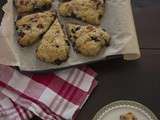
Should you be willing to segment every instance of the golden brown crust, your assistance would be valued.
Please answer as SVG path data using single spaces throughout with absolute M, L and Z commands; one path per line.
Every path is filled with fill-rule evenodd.
M 82 20 L 87 22 L 91 24 L 97 25 L 100 24 L 100 21 L 104 13 L 105 5 L 104 0 L 73 0 L 65 2 L 64 2 L 60 4 L 59 9 L 60 14 L 63 16 L 75 16 L 76 18 L 80 18 Z
M 67 60 L 69 55 L 69 46 L 67 40 L 68 40 L 64 33 L 60 24 L 58 20 L 57 18 L 50 28 L 43 37 L 41 43 L 38 48 L 36 52 L 37 58 L 38 58 L 43 61 L 46 62 L 55 64 L 59 64 L 58 65 Z
M 45 8 L 50 8 L 53 0 L 15 0 L 14 3 L 15 1 L 15 5 L 16 7 L 18 12 L 21 13 L 28 12 L 26 13 L 31 12 L 32 12 L 36 10 L 47 9 Z
M 47 11 L 45 12 L 37 13 L 25 16 L 21 18 L 16 21 L 16 28 L 18 40 L 18 43 L 22 46 L 27 46 L 31 45 L 39 39 L 43 33 L 47 31 L 49 27 L 55 19 L 56 15 L 52 12 L 51 11 Z
M 85 56 L 95 56 L 99 54 L 99 53 L 102 49 L 103 48 L 109 44 L 110 40 L 110 35 L 105 31 L 98 27 L 95 27 L 91 25 L 82 26 L 73 24 L 69 24 L 67 25 L 67 29 L 70 39 L 72 40 L 73 46 L 77 52 Z

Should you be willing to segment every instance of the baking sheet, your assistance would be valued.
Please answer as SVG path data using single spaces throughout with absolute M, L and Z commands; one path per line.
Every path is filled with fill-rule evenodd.
M 64 63 L 60 65 L 55 65 L 47 63 L 45 63 L 39 60 L 35 57 L 35 50 L 38 46 L 39 42 L 38 42 L 32 46 L 23 48 L 18 45 L 16 41 L 16 36 L 14 22 L 16 14 L 15 9 L 13 5 L 13 0 L 8 0 L 8 3 L 5 5 L 3 9 L 5 13 L 2 22 L 0 29 L 0 36 L 3 36 L 3 39 L 0 40 L 0 45 L 5 44 L 2 42 L 6 42 L 12 52 L 13 59 L 10 59 L 10 63 L 12 63 L 8 65 L 14 65 L 19 66 L 20 69 L 26 71 L 37 71 L 42 70 L 55 69 L 67 67 L 80 64 L 96 61 L 98 61 L 107 57 L 107 56 L 114 55 L 118 55 L 122 54 L 126 55 L 126 59 L 128 58 L 135 59 L 140 57 L 139 47 L 138 44 L 133 18 L 131 7 L 131 1 L 129 0 L 106 0 L 106 3 L 105 14 L 103 18 L 101 23 L 101 27 L 105 29 L 110 33 L 112 38 L 110 46 L 102 51 L 98 56 L 89 58 L 79 55 L 71 49 L 70 50 L 70 56 L 67 62 Z M 1 61 L 0 59 L 0 64 L 4 64 L 5 60 Z M 4 49 L 0 48 L 0 55 L 1 53 Z M 54 0 L 56 1 L 56 2 L 52 4 L 58 3 L 58 0 Z M 8 60 L 8 58 L 4 56 L 4 59 Z M 8 56 L 8 54 L 5 55 Z

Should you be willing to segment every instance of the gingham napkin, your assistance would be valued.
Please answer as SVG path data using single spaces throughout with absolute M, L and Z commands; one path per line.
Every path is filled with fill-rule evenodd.
M 90 68 L 86 67 L 75 68 L 71 68 L 54 72 L 39 74 L 30 74 L 27 76 L 11 68 L 6 66 L 0 65 L 0 120 L 27 120 L 31 118 L 34 114 L 45 120 L 60 120 L 64 119 L 71 120 L 75 118 L 75 113 L 80 110 L 92 91 L 96 87 L 97 83 L 95 79 L 96 73 Z

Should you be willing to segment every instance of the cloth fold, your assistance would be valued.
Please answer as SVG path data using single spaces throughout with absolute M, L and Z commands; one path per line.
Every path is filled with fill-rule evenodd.
M 33 113 L 26 109 L 13 102 L 10 98 L 1 93 L 0 94 L 0 120 L 24 120 L 24 119 L 28 120 L 32 118 L 33 117 Z
M 39 74 L 33 74 L 25 75 L 16 70 L 6 66 L 0 64 L 0 119 L 3 115 L 3 117 L 8 116 L 8 120 L 22 120 L 27 120 L 33 116 L 34 114 L 45 120 L 60 120 L 65 119 L 70 120 L 74 119 L 76 113 L 79 111 L 86 101 L 94 88 L 96 87 L 97 83 L 95 79 L 96 73 L 90 68 L 86 66 L 75 68 L 70 68 L 54 72 Z M 8 103 L 8 106 L 2 103 Z M 8 112 L 1 112 L 6 111 Z

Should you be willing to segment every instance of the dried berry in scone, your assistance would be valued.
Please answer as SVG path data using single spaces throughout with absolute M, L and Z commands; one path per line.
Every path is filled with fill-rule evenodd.
M 36 54 L 37 58 L 38 58 L 42 61 L 49 63 L 57 64 L 58 65 L 67 60 L 69 56 L 69 47 L 68 40 L 62 29 L 62 28 L 57 18 L 54 23 L 53 23 L 49 29 L 44 35 L 40 44 L 36 52 Z
M 129 112 L 130 113 L 127 113 L 123 115 L 120 116 L 120 120 L 138 120 L 133 113 Z
M 46 9 L 51 7 L 52 3 L 53 0 L 14 0 L 15 5 L 17 10 L 19 13 L 32 12 L 36 10 L 41 10 Z
M 46 12 L 41 12 L 25 16 L 21 18 L 16 21 L 16 28 L 18 43 L 22 46 L 27 46 L 31 45 L 38 40 L 39 40 L 43 33 L 46 32 L 55 19 L 56 16 L 55 13 L 54 13 L 50 11 L 44 11 Z
M 95 56 L 99 54 L 99 53 L 104 47 L 109 45 L 110 39 L 110 35 L 105 31 L 101 28 L 100 27 L 96 27 L 92 25 L 81 26 L 79 25 L 73 24 L 69 24 L 67 25 L 67 29 L 68 35 L 69 37 L 72 42 L 72 44 L 74 48 L 76 51 L 77 52 L 85 56 Z
M 97 25 L 100 24 L 100 21 L 103 16 L 105 7 L 105 1 L 103 0 L 72 0 L 70 1 L 62 2 L 59 7 L 59 11 L 62 16 L 75 16 L 75 17 L 87 22 L 91 24 Z

